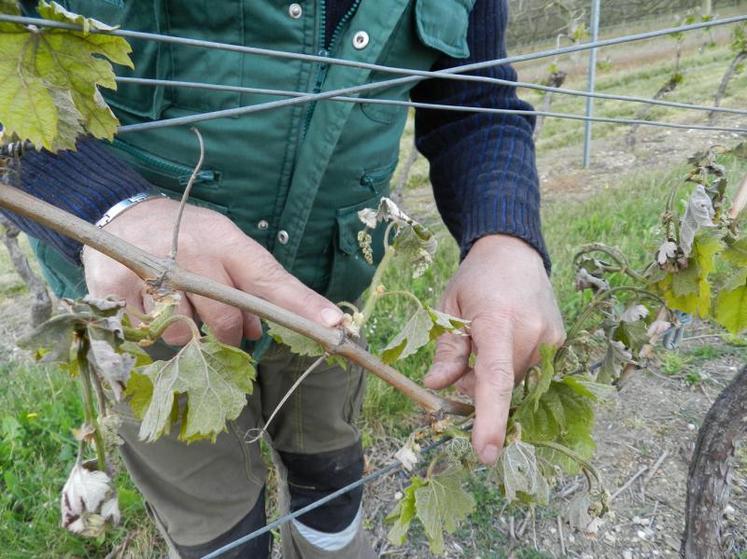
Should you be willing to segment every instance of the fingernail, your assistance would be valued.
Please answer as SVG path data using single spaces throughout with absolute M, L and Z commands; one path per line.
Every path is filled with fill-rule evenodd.
M 484 447 L 481 454 L 481 460 L 483 463 L 493 465 L 496 461 L 499 455 L 499 450 L 497 446 L 489 444 Z
M 337 326 L 342 319 L 343 315 L 342 311 L 336 308 L 326 308 L 322 310 L 321 315 L 322 322 L 326 325 L 330 327 Z

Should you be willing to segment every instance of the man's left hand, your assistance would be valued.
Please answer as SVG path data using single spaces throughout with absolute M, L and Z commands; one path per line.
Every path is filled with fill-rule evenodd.
M 441 389 L 453 384 L 473 398 L 477 410 L 472 435 L 472 443 L 481 461 L 486 464 L 494 464 L 503 446 L 512 393 L 515 385 L 523 379 L 528 369 L 539 361 L 539 349 L 542 344 L 561 345 L 565 336 L 561 316 L 542 259 L 537 251 L 520 239 L 504 235 L 490 235 L 476 241 L 447 287 L 441 305 L 443 311 L 471 321 L 470 337 L 447 334 L 439 339 L 433 365 L 424 380 L 428 388 Z M 475 353 L 474 369 L 469 367 L 470 353 Z

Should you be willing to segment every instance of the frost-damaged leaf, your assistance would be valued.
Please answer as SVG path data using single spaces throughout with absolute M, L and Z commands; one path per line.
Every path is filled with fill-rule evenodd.
M 624 322 L 632 323 L 640 320 L 648 316 L 649 312 L 646 306 L 639 304 L 629 306 L 621 315 L 621 320 Z
M 611 340 L 608 344 L 607 351 L 601 365 L 597 378 L 599 383 L 608 384 L 619 377 L 624 366 L 632 361 L 632 355 L 623 342 L 616 340 Z
M 607 291 L 610 287 L 607 281 L 590 273 L 586 268 L 581 268 L 576 272 L 575 285 L 576 290 L 581 291 L 587 289 L 591 289 L 596 292 L 601 291 Z
M 40 325 L 31 332 L 19 339 L 17 343 L 19 347 L 33 351 L 36 359 L 46 362 L 68 362 L 69 354 L 74 338 L 76 327 L 79 323 L 79 317 L 73 314 L 61 314 L 53 317 Z
M 674 242 L 667 240 L 661 244 L 657 252 L 656 260 L 660 266 L 664 266 L 669 260 L 674 258 L 677 250 L 677 246 Z
M 496 467 L 497 478 L 503 487 L 507 501 L 511 502 L 520 497 L 527 497 L 540 504 L 547 504 L 549 497 L 549 487 L 538 466 L 534 445 L 520 441 L 514 441 L 505 447 Z
M 313 356 L 320 356 L 324 354 L 324 350 L 321 345 L 307 337 L 294 331 L 275 323 L 267 321 L 269 327 L 268 334 L 277 342 L 288 346 L 292 352 L 298 355 Z
M 98 537 L 103 535 L 107 524 L 116 525 L 120 519 L 116 490 L 112 481 L 106 473 L 97 469 L 94 463 L 75 464 L 62 490 L 61 501 L 62 526 L 72 532 L 87 537 Z
M 419 461 L 420 457 L 420 446 L 411 439 L 396 452 L 394 457 L 401 463 L 405 470 L 412 471 Z
M 180 412 L 182 424 L 179 439 L 191 441 L 207 438 L 214 440 L 226 427 L 226 422 L 237 418 L 246 404 L 246 395 L 252 393 L 255 371 L 250 356 L 238 349 L 219 342 L 210 334 L 199 339 L 193 339 L 168 361 L 157 361 L 139 371 L 140 375 L 133 375 L 128 387 L 128 394 L 137 402 L 132 405 L 134 410 L 142 410 L 148 387 L 139 376 L 145 376 L 151 383 L 152 395 L 143 414 L 139 436 L 141 440 L 150 442 L 169 432 L 175 419 L 174 409 L 177 395 L 183 395 L 186 399 L 186 408 Z M 135 378 L 135 387 L 131 386 Z
M 465 476 L 465 470 L 458 466 L 451 466 L 447 470 L 428 479 L 427 484 L 415 490 L 416 512 L 418 518 L 424 527 L 429 540 L 431 551 L 436 554 L 444 553 L 444 532 L 453 533 L 467 516 L 473 512 L 475 505 L 475 499 L 461 486 Z
M 430 333 L 433 323 L 429 312 L 421 306 L 408 321 L 403 328 L 390 342 L 383 350 L 381 355 L 382 359 L 385 363 L 391 364 L 399 359 L 403 359 L 415 353 L 419 349 L 427 344 L 430 340 Z
M 541 397 L 536 411 L 533 402 L 522 402 L 512 416 L 510 421 L 521 424 L 521 439 L 529 443 L 554 442 L 570 449 L 584 459 L 590 458 L 595 447 L 592 435 L 594 419 L 593 403 L 594 399 L 563 382 L 552 380 L 548 389 Z M 539 446 L 536 451 L 537 456 L 545 459 L 550 463 L 559 465 L 570 474 L 578 473 L 578 465 L 570 458 L 554 450 Z
M 412 521 L 416 515 L 416 504 L 415 491 L 425 485 L 426 481 L 422 478 L 418 476 L 414 476 L 411 480 L 410 485 L 404 490 L 402 499 L 398 502 L 393 510 L 387 516 L 385 520 L 394 523 L 388 533 L 388 541 L 394 545 L 400 545 L 404 544 L 410 526 Z
M 423 346 L 445 333 L 464 333 L 470 322 L 444 313 L 430 307 L 425 306 L 419 308 L 412 316 L 401 330 L 382 351 L 382 360 L 386 363 L 392 363 L 398 360 L 403 359 L 415 353 Z
M 115 350 L 121 341 L 117 339 L 116 334 L 109 330 L 92 325 L 87 329 L 89 341 L 88 361 L 98 375 L 105 380 L 112 390 L 115 400 L 120 402 L 131 371 L 135 365 L 136 357 L 125 353 L 119 353 Z
M 42 1 L 36 6 L 41 17 L 61 22 L 82 25 L 83 31 L 74 31 L 63 29 L 39 28 L 17 24 L 3 24 L 0 43 L 0 116 L 6 134 L 15 136 L 52 151 L 74 147 L 76 139 L 84 126 L 94 137 L 112 139 L 119 123 L 98 92 L 98 86 L 116 90 L 115 78 L 110 61 L 131 68 L 130 47 L 125 39 L 105 33 L 90 34 L 89 29 L 112 30 L 103 23 L 68 12 L 58 4 Z
M 692 245 L 696 234 L 701 227 L 716 227 L 712 220 L 715 213 L 711 200 L 703 185 L 697 183 L 688 201 L 685 213 L 680 225 L 680 246 L 685 256 L 690 256 L 692 249 Z
M 747 268 L 743 268 L 736 273 L 721 290 L 715 304 L 715 318 L 718 323 L 725 328 L 732 334 L 740 334 L 747 329 Z

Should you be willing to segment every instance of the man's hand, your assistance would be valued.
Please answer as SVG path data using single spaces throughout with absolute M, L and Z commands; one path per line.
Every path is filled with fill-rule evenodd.
M 502 450 L 513 388 L 524 376 L 528 368 L 539 361 L 539 349 L 542 344 L 560 345 L 564 339 L 564 328 L 551 286 L 539 254 L 521 239 L 503 235 L 492 235 L 480 239 L 475 243 L 446 289 L 442 302 L 444 312 L 472 321 L 470 337 L 447 334 L 439 338 L 434 363 L 424 381 L 432 389 L 441 389 L 455 383 L 459 389 L 471 396 L 475 403 L 476 415 L 472 436 L 473 446 L 484 464 L 493 464 Z M 467 363 L 471 352 L 477 355 L 473 370 Z
M 188 205 L 185 209 L 180 230 L 177 263 L 185 269 L 258 296 L 325 326 L 336 326 L 342 318 L 342 312 L 332 303 L 304 285 L 284 269 L 267 250 L 246 235 L 226 217 L 214 211 Z M 116 218 L 105 227 L 107 231 L 154 255 L 165 256 L 169 254 L 174 224 L 179 204 L 167 198 L 158 198 L 139 203 Z M 142 313 L 152 309 L 152 302 L 146 292 L 145 283 L 129 269 L 87 246 L 83 253 L 86 281 L 90 293 L 95 296 L 115 295 L 124 299 L 129 306 Z M 262 333 L 258 318 L 224 304 L 199 296 L 187 294 L 182 298 L 178 312 L 203 321 L 222 342 L 238 346 L 242 338 L 257 339 Z M 187 325 L 176 323 L 165 332 L 164 338 L 167 343 L 181 346 L 191 338 Z

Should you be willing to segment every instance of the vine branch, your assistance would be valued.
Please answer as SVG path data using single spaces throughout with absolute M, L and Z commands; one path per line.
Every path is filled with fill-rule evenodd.
M 190 194 L 195 181 L 202 167 L 204 160 L 204 154 L 205 154 L 203 137 L 197 128 L 193 127 L 191 130 L 197 137 L 199 144 L 199 159 L 190 177 L 181 199 L 174 227 L 170 255 L 170 259 L 175 262 L 178 248 L 178 242 L 181 222 L 185 206 Z
M 71 214 L 5 183 L 0 181 L 0 206 L 34 221 L 91 247 L 126 266 L 145 281 L 158 281 L 174 290 L 194 293 L 229 305 L 279 324 L 316 341 L 329 353 L 339 355 L 361 366 L 391 385 L 415 402 L 426 411 L 434 414 L 445 413 L 467 416 L 473 412 L 473 406 L 464 403 L 443 398 L 430 392 L 348 339 L 340 340 L 340 333 L 338 329 L 323 326 L 255 296 L 194 273 L 182 269 L 168 258 L 156 257 L 113 235 Z

